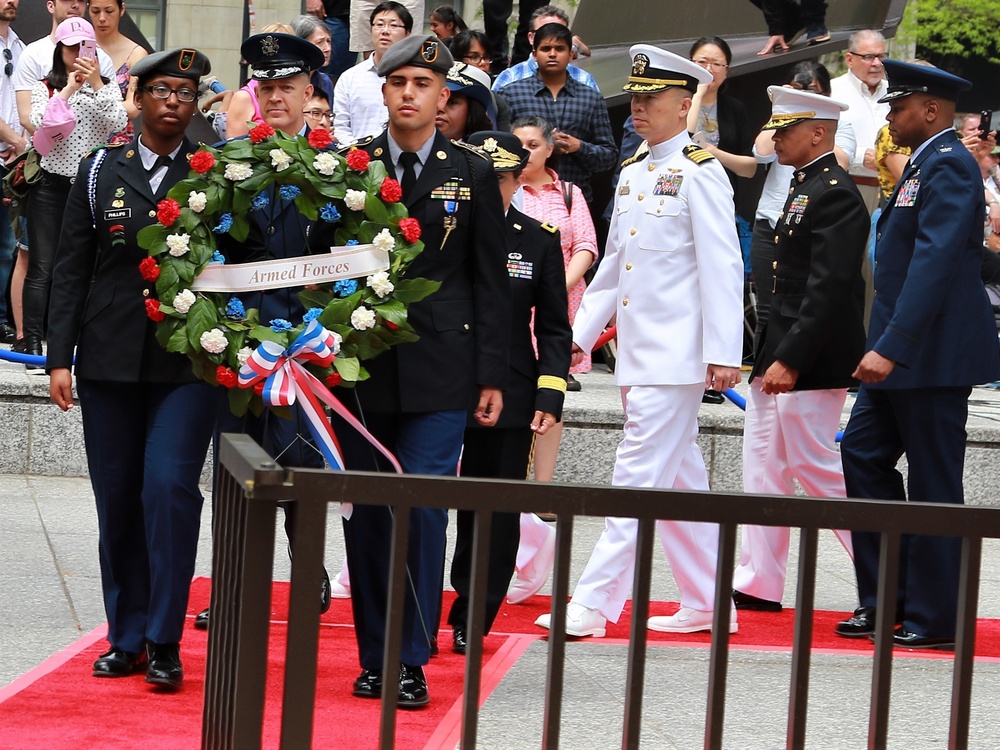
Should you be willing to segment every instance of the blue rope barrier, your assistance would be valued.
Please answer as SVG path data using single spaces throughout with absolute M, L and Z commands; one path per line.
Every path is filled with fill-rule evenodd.
M 42 367 L 46 367 L 46 357 L 42 356 L 25 354 L 4 349 L 0 349 L 0 360 Z

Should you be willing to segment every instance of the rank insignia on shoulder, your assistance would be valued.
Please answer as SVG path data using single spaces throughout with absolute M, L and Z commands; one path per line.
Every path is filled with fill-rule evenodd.
M 353 148 L 361 148 L 370 144 L 375 140 L 375 135 L 362 138 L 341 148 L 336 152 L 340 155 L 344 155 Z M 376 153 L 376 157 L 380 155 L 380 153 Z
M 88 155 L 95 155 L 98 151 L 106 149 L 116 149 L 128 144 L 128 142 L 121 142 L 119 143 L 113 143 L 101 144 L 92 148 Z
M 683 148 L 683 152 L 686 157 L 698 164 L 715 159 L 715 158 L 711 153 L 695 144 L 691 143 Z
M 491 156 L 481 149 L 475 146 L 459 141 L 452 140 L 451 143 L 456 146 L 464 149 L 484 159 L 492 164 L 492 160 Z
M 624 160 L 621 164 L 622 167 L 638 162 L 647 157 L 649 153 L 648 145 L 644 140 L 637 150 L 634 155 Z
M 541 228 L 550 234 L 554 234 L 559 231 L 559 227 L 548 222 L 541 223 Z

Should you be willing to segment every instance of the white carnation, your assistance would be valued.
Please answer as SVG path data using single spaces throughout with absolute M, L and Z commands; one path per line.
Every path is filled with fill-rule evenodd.
M 334 355 L 339 354 L 341 350 L 341 345 L 343 341 L 343 337 L 339 333 L 335 332 L 331 332 L 334 339 L 334 343 L 331 349 Z
M 338 163 L 336 157 L 328 152 L 322 152 L 316 156 L 313 162 L 313 166 L 321 175 L 330 176 L 336 173 Z
M 226 348 L 228 343 L 225 333 L 217 327 L 203 333 L 200 337 L 199 342 L 203 350 L 215 354 L 223 352 Z
M 189 195 L 188 204 L 189 208 L 196 213 L 199 213 L 203 211 L 207 205 L 207 196 L 205 192 L 191 191 Z
M 236 356 L 239 366 L 243 367 L 249 359 L 253 353 L 252 349 L 248 347 L 243 347 L 238 351 Z
M 176 294 L 173 300 L 172 307 L 178 312 L 185 315 L 196 302 L 196 297 L 192 291 L 188 289 L 184 289 Z
M 385 271 L 380 271 L 367 277 L 367 286 L 371 288 L 380 298 L 384 298 L 394 290 L 394 286 L 389 279 L 389 274 Z M 378 242 L 378 238 L 376 238 L 376 243 Z
M 272 165 L 278 172 L 288 168 L 291 164 L 292 160 L 290 156 L 280 148 L 270 150 L 269 154 Z
M 348 209 L 355 211 L 360 211 L 364 209 L 367 196 L 365 191 L 347 189 L 345 197 L 345 203 Z
M 176 257 L 180 257 L 186 254 L 189 250 L 189 245 L 190 235 L 186 234 L 171 234 L 166 237 L 166 243 L 169 249 L 169 255 Z
M 234 181 L 241 181 L 250 178 L 253 174 L 253 170 L 250 165 L 241 163 L 230 163 L 226 165 L 224 173 L 225 178 Z
M 395 248 L 395 239 L 387 228 L 385 228 L 373 239 L 373 243 L 378 250 L 387 253 L 391 251 Z
M 373 310 L 365 307 L 359 307 L 352 312 L 351 317 L 351 324 L 357 330 L 361 331 L 370 329 L 374 327 L 376 322 L 376 316 Z

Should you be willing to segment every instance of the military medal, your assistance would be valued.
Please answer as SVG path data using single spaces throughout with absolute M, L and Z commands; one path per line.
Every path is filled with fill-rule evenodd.
M 444 235 L 438 250 L 443 250 L 451 232 L 457 227 L 457 218 L 454 214 L 457 212 L 458 204 L 456 200 L 446 200 L 444 204 L 446 212 L 443 222 Z
M 683 181 L 683 175 L 672 171 L 670 173 L 658 175 L 653 191 L 653 195 L 664 196 L 677 196 Z
M 909 207 L 915 205 L 916 200 L 920 184 L 919 179 L 911 179 L 905 181 L 897 194 L 894 205 L 897 207 Z

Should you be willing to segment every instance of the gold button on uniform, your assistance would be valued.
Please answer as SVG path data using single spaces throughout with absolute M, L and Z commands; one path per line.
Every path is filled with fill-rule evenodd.
M 636 228 L 632 228 L 631 230 L 630 228 L 630 235 L 634 236 L 635 235 L 637 231 Z
M 467 323 L 463 325 L 463 327 L 465 330 L 469 330 L 470 329 L 470 325 Z
M 150 290 L 148 289 L 143 289 L 143 293 L 142 291 L 144 297 L 148 297 L 150 293 Z
M 622 305 L 624 306 L 628 306 L 629 302 L 628 298 L 624 298 L 622 301 Z
M 643 200 L 645 196 L 643 195 L 645 194 L 642 193 L 638 194 L 638 200 L 641 201 Z
M 155 218 L 156 216 L 156 211 L 154 210 L 150 210 L 149 213 L 149 217 L 151 218 Z
M 626 263 L 626 265 L 625 267 L 627 271 L 630 271 L 632 268 L 633 267 L 631 263 Z

